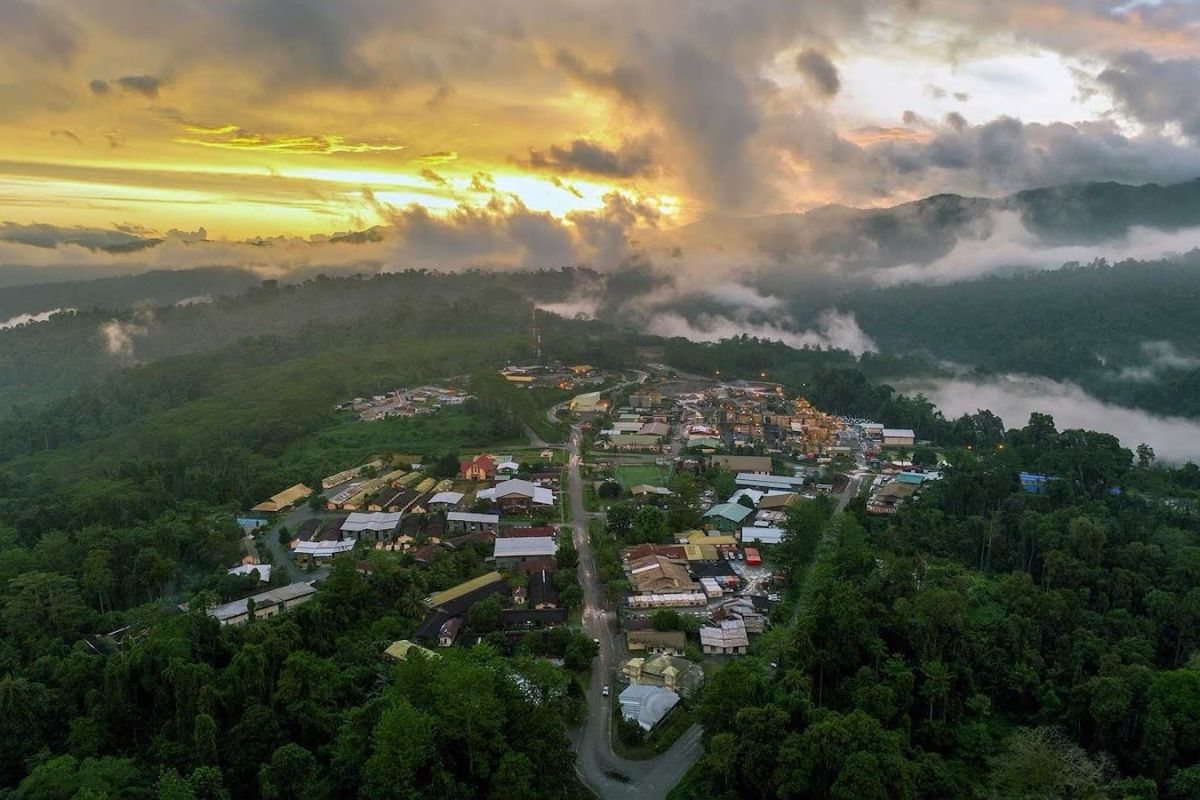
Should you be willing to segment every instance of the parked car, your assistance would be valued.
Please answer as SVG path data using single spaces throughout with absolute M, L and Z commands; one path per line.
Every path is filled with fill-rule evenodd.
M 610 689 L 609 685 L 602 685 L 602 696 L 606 697 L 610 696 Z

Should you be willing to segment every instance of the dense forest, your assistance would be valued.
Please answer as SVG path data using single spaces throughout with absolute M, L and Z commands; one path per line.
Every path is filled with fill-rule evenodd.
M 44 405 L 19 408 L 0 423 L 0 737 L 0 791 L 22 798 L 410 797 L 574 797 L 578 791 L 563 730 L 580 716 L 578 683 L 534 656 L 565 653 L 569 642 L 493 638 L 481 649 L 398 665 L 379 659 L 386 644 L 409 634 L 423 612 L 421 598 L 481 571 L 484 554 L 468 547 L 424 570 L 380 560 L 369 577 L 337 564 L 315 600 L 278 621 L 227 630 L 200 613 L 176 613 L 175 601 L 245 595 L 253 581 L 224 575 L 241 538 L 232 513 L 282 488 L 388 452 L 441 457 L 462 447 L 519 442 L 560 394 L 519 391 L 497 376 L 496 365 L 532 358 L 529 303 L 520 293 L 485 288 L 395 300 L 365 317 L 327 319 L 106 372 Z M 697 705 L 707 752 L 677 793 L 681 796 L 1190 798 L 1198 796 L 1200 743 L 1200 574 L 1200 468 L 1160 468 L 1149 451 L 1130 453 L 1108 434 L 1060 430 L 1040 414 L 1015 431 L 987 412 L 948 420 L 924 398 L 903 396 L 877 379 L 928 365 L 920 360 L 795 349 L 743 337 L 711 345 L 646 337 L 605 323 L 543 316 L 539 320 L 545 357 L 618 369 L 636 364 L 635 347 L 653 344 L 679 370 L 779 381 L 828 410 L 914 428 L 948 457 L 943 478 L 892 518 L 869 517 L 860 501 L 835 518 L 825 502 L 800 506 L 778 556 L 786 566 L 791 592 L 756 655 L 718 670 Z M 334 410 L 347 397 L 434 380 L 453 380 L 477 399 L 427 417 L 360 424 Z M 628 515 L 629 536 L 656 539 L 695 520 L 679 500 L 661 514 Z M 1042 495 L 1023 494 L 1015 476 L 1024 469 L 1055 476 Z M 316 291 L 267 285 L 249 294 L 261 297 Z M 684 499 L 697 490 L 681 477 L 671 484 Z M 114 631 L 119 645 L 91 635 Z
M 116 371 L 41 408 L 22 410 L 0 424 L 0 739 L 0 795 L 27 798 L 143 797 L 150 798 L 498 797 L 574 797 L 577 792 L 564 729 L 581 714 L 582 692 L 569 675 L 536 656 L 570 656 L 571 642 L 533 635 L 515 641 L 502 635 L 480 650 L 442 655 L 436 664 L 382 661 L 382 648 L 410 633 L 426 611 L 422 598 L 485 571 L 483 547 L 467 545 L 423 568 L 384 558 L 365 579 L 350 562 L 336 566 L 316 599 L 278 622 L 226 629 L 203 613 L 177 613 L 174 603 L 246 596 L 257 580 L 224 575 L 240 554 L 235 512 L 294 482 L 308 482 L 377 454 L 412 453 L 433 459 L 466 446 L 520 443 L 562 394 L 520 391 L 499 377 L 496 366 L 531 356 L 525 300 L 492 291 L 443 303 L 395 304 L 389 313 L 351 321 L 307 324 L 294 335 L 247 338 L 202 354 L 174 356 Z M 472 401 L 434 414 L 365 424 L 335 411 L 335 403 L 360 394 L 448 378 L 472 393 Z M 543 345 L 552 353 L 615 364 L 629 355 L 588 323 L 564 323 L 570 330 L 547 329 Z
M 1195 512 L 1200 470 L 1158 470 L 1145 451 L 1138 462 L 1108 434 L 1056 430 L 1051 418 L 1035 414 L 1025 427 L 1009 431 L 988 447 L 953 451 L 943 477 L 892 517 L 869 516 L 861 500 L 833 519 L 827 506 L 805 506 L 793 513 L 782 552 L 796 596 L 795 625 L 777 624 L 760 656 L 725 666 L 707 686 L 698 716 L 705 726 L 706 754 L 676 793 L 676 797 L 922 798 L 1200 798 L 1200 523 Z M 1026 468 L 1055 476 L 1043 494 L 1023 493 L 1016 474 Z
M 265 336 L 312 342 L 321 332 L 340 335 L 349 347 L 369 331 L 381 342 L 386 334 L 381 319 L 402 321 L 391 331 L 392 341 L 401 336 L 423 337 L 443 325 L 456 326 L 465 336 L 484 332 L 483 321 L 499 324 L 498 333 L 530 332 L 530 309 L 516 299 L 557 300 L 569 293 L 575 279 L 571 270 L 500 274 L 482 271 L 448 274 L 421 271 L 335 278 L 320 276 L 297 283 L 262 281 L 242 291 L 233 291 L 245 275 L 234 271 L 226 288 L 219 280 L 207 301 L 180 305 L 128 301 L 163 296 L 172 283 L 160 273 L 83 284 L 77 289 L 87 296 L 96 288 L 94 301 L 72 303 L 78 312 L 57 315 L 45 322 L 0 330 L 0 417 L 10 412 L 11 406 L 34 407 L 119 369 L 175 356 L 211 352 L 245 339 Z M 60 292 L 61 284 L 0 289 L 0 302 L 31 314 L 59 306 L 14 305 L 21 292 Z M 187 286 L 194 286 L 212 277 L 189 271 Z M 461 314 L 467 308 L 480 310 L 480 323 Z M 70 356 L 71 369 L 63 369 L 60 358 Z M 56 304 L 68 301 L 56 295 Z

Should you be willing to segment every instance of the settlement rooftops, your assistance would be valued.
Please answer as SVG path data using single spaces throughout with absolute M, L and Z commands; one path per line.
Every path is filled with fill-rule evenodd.
M 749 508 L 738 503 L 724 503 L 713 506 L 703 516 L 709 518 L 720 517 L 728 520 L 732 522 L 739 523 L 752 513 L 753 509 Z
M 493 557 L 498 558 L 522 558 L 554 555 L 557 549 L 556 540 L 552 537 L 514 537 L 496 539 Z
M 428 606 L 435 608 L 477 590 L 490 585 L 504 582 L 503 576 L 498 572 L 493 571 L 477 577 L 435 594 L 428 598 L 426 602 Z
M 342 532 L 356 532 L 365 530 L 379 532 L 393 530 L 399 524 L 402 514 L 398 512 L 385 513 L 381 512 L 368 513 L 364 512 L 353 512 L 347 516 L 341 527 Z
M 250 510 L 260 512 L 277 512 L 290 507 L 300 500 L 311 494 L 312 490 L 304 484 L 296 484 L 273 496 L 268 500 L 255 506 Z
M 249 603 L 252 599 L 257 610 L 264 610 L 277 605 L 286 607 L 288 603 L 292 603 L 315 594 L 316 590 L 311 583 L 297 582 L 238 600 L 208 609 L 207 614 L 223 624 L 234 623 L 249 615 Z

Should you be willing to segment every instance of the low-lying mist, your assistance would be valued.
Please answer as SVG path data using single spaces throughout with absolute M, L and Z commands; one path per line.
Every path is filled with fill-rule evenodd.
M 1059 430 L 1078 428 L 1107 432 L 1117 436 L 1124 445 L 1132 449 L 1144 442 L 1153 447 L 1159 459 L 1170 462 L 1200 461 L 1200 422 L 1179 417 L 1161 416 L 1138 410 L 1105 403 L 1090 395 L 1077 385 L 1041 377 L 1013 374 L 982 380 L 961 377 L 948 379 L 922 379 L 897 382 L 896 388 L 907 393 L 923 392 L 949 419 L 985 408 L 1000 416 L 1007 428 L 1023 427 L 1032 412 L 1051 414 Z

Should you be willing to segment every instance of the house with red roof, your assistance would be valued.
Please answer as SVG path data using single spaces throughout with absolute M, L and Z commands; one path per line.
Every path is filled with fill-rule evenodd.
M 468 480 L 481 481 L 489 481 L 494 479 L 496 474 L 496 465 L 493 459 L 485 454 L 481 454 L 472 459 L 460 462 L 460 476 Z

